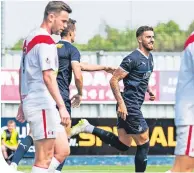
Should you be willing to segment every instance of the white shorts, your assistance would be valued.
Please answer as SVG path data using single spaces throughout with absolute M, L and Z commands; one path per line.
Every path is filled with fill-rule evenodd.
M 187 125 L 185 126 L 177 126 L 176 129 L 176 142 L 177 140 L 175 151 L 175 155 L 187 155 L 191 157 L 194 157 L 194 125 Z
M 51 109 L 47 109 L 31 111 L 27 110 L 24 110 L 25 119 L 26 119 L 30 126 L 32 134 L 34 140 L 38 140 L 50 138 L 56 138 L 56 133 L 58 132 L 62 132 L 65 130 L 63 126 L 60 123 L 60 118 L 58 110 L 55 108 Z

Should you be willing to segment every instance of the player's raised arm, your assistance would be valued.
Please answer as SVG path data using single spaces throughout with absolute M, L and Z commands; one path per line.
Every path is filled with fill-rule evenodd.
M 83 62 L 80 63 L 81 67 L 81 70 L 84 71 L 99 71 L 103 70 L 107 72 L 108 73 L 113 73 L 116 69 L 117 68 L 107 66 L 92 64 L 90 64 Z

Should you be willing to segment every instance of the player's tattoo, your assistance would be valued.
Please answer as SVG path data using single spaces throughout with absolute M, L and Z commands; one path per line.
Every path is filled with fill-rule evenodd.
M 128 74 L 128 72 L 127 72 L 121 68 L 120 67 L 116 70 L 115 71 L 110 81 L 110 85 L 115 98 L 118 104 L 122 103 L 124 102 L 120 92 L 119 81 L 126 77 Z
M 78 91 L 78 94 L 82 96 L 84 94 L 82 93 L 83 87 L 83 77 L 81 76 L 80 80 L 75 80 L 76 87 Z

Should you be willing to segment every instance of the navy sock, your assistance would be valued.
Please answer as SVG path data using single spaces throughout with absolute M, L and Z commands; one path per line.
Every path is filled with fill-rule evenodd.
M 66 158 L 57 168 L 56 170 L 61 171 L 63 167 L 64 163 L 65 165 Z
M 145 172 L 147 164 L 147 157 L 149 150 L 149 141 L 144 144 L 142 145 L 137 145 L 137 148 L 135 158 L 135 172 Z
M 116 135 L 112 133 L 99 128 L 95 127 L 92 133 L 93 134 L 99 137 L 104 143 L 109 144 L 113 147 L 121 151 L 126 151 L 130 148 L 129 147 L 122 143 Z
M 28 135 L 28 136 L 25 137 L 20 143 L 16 151 L 15 152 L 14 156 L 13 157 L 12 162 L 16 163 L 18 165 L 20 161 L 23 157 L 30 147 L 31 146 L 33 145 L 33 141 L 32 137 Z

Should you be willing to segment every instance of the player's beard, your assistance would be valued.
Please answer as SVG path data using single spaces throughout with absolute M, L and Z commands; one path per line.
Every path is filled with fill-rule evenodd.
M 56 28 L 55 23 L 51 29 L 51 36 L 53 34 L 57 35 L 61 35 L 59 34 L 63 31 L 61 29 L 57 29 L 57 26 Z
M 75 40 L 73 39 L 71 39 L 71 43 L 74 43 Z
M 60 35 L 61 31 L 62 30 L 58 30 L 54 31 L 52 29 L 51 33 L 56 35 Z
M 145 50 L 148 51 L 152 51 L 154 47 L 153 48 L 153 45 L 151 49 L 148 44 L 149 44 L 151 43 L 145 44 L 144 43 L 142 44 Z M 152 44 L 153 44 L 153 43 L 152 42 Z

